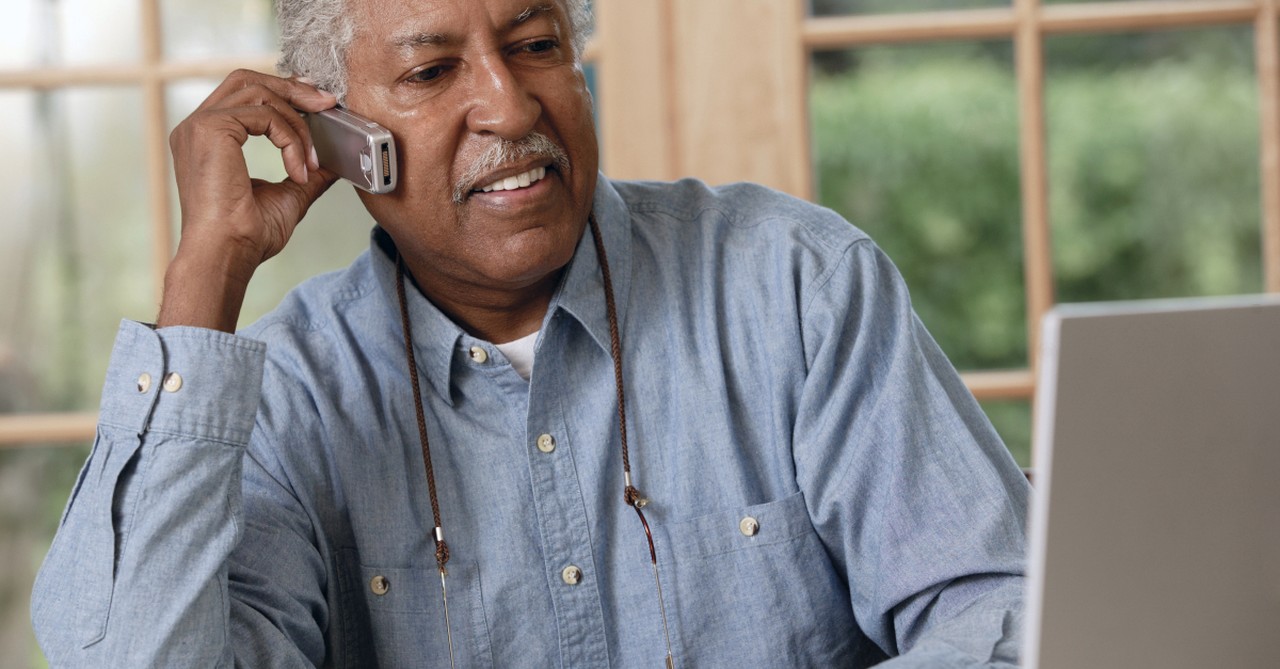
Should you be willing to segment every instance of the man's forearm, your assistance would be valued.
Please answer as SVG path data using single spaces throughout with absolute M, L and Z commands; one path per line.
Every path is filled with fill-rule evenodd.
M 209 330 L 174 329 L 161 334 L 137 323 L 122 324 L 106 385 L 97 440 L 32 594 L 32 618 L 42 648 L 53 666 L 215 666 L 230 657 L 227 640 L 226 560 L 238 541 L 240 481 L 244 448 L 251 432 L 260 389 L 263 346 Z
M 1014 669 L 1018 666 L 1023 625 L 1022 604 L 1023 577 L 1011 576 L 983 579 L 991 588 L 962 610 L 947 619 L 932 621 L 929 627 L 903 655 L 878 665 L 884 669 Z M 945 587 L 938 597 L 947 597 Z

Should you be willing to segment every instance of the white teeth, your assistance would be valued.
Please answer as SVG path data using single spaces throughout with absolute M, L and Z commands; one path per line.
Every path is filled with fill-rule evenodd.
M 538 167 L 511 177 L 498 180 L 479 189 L 483 192 L 488 192 L 510 190 L 527 187 L 539 181 L 545 177 L 546 173 L 546 167 Z

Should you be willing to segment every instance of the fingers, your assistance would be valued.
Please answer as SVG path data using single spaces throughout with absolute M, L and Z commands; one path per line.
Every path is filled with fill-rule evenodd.
M 310 112 L 320 111 L 337 105 L 337 98 L 330 93 L 317 89 L 313 85 L 294 79 L 286 79 L 242 69 L 232 72 L 206 99 L 196 111 L 227 106 L 226 100 L 241 91 L 255 87 L 266 89 L 295 109 Z
M 273 109 L 277 114 L 276 118 L 290 126 L 303 143 L 303 163 L 314 169 L 319 169 L 318 160 L 314 160 L 314 148 L 306 121 L 290 103 L 265 86 L 253 85 L 237 91 L 223 100 L 223 109 L 261 107 Z M 277 144 L 277 148 L 284 148 Z
M 269 126 L 260 123 L 254 128 L 247 128 L 251 134 L 258 134 L 270 127 L 276 134 L 269 137 L 282 152 L 288 174 L 300 183 L 307 182 L 307 171 L 320 168 L 306 122 L 297 110 L 316 112 L 336 106 L 337 99 L 331 94 L 317 89 L 308 82 L 281 78 L 246 70 L 237 70 L 227 77 L 197 109 L 191 118 L 195 119 L 209 112 L 235 110 L 233 116 L 244 114 L 243 110 L 254 107 L 268 107 L 276 111 L 278 115 L 270 115 L 272 122 Z M 278 141 L 284 134 L 280 124 L 287 124 L 301 143 L 301 154 Z M 260 122 L 263 114 L 253 114 Z
M 314 159 L 314 150 L 311 143 L 309 131 L 304 124 L 298 125 L 296 115 L 287 111 L 281 111 L 271 106 L 251 106 L 214 112 L 223 116 L 222 122 L 227 123 L 226 130 L 235 135 L 238 142 L 243 145 L 250 135 L 260 135 L 265 137 L 277 148 L 281 150 L 284 166 L 289 177 L 299 184 L 307 184 L 310 170 L 319 169 L 319 164 Z
M 285 168 L 290 177 L 302 185 L 308 181 L 308 171 L 320 168 L 306 122 L 288 103 L 266 87 L 255 85 L 236 92 L 222 101 L 225 106 L 197 111 L 174 130 L 171 141 L 176 161 L 185 152 L 199 153 L 201 149 L 185 147 L 210 147 L 212 138 L 221 135 L 233 138 L 237 144 L 242 146 L 250 135 L 264 135 L 281 151 Z

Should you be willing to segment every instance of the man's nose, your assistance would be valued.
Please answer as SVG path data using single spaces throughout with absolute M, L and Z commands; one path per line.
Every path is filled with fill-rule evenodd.
M 473 96 L 467 118 L 468 129 L 480 134 L 491 133 L 511 141 L 518 140 L 528 135 L 533 129 L 541 113 L 541 107 L 516 74 L 500 58 L 494 57 L 480 62 L 479 66 L 473 70 Z

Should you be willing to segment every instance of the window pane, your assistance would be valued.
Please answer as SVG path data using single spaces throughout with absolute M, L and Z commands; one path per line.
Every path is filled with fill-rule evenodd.
M 274 308 L 289 290 L 306 279 L 320 273 L 345 267 L 369 246 L 369 234 L 374 223 L 348 182 L 339 181 L 313 205 L 284 251 L 261 266 L 252 279 L 238 325 L 247 326 Z M 251 176 L 278 181 L 286 177 L 279 151 L 266 138 L 254 137 L 246 144 L 245 151 Z M 167 95 L 171 127 L 179 122 L 212 91 L 218 81 L 186 82 L 170 88 Z M 173 196 L 175 226 L 180 224 L 176 187 Z
M 274 54 L 277 50 L 277 32 L 271 0 L 222 0 L 214 3 L 203 0 L 162 0 L 163 45 L 165 56 L 172 59 L 219 58 L 242 55 Z
M 37 0 L 7 0 L 5 9 L 4 20 L 0 22 L 0 68 L 9 69 L 33 64 L 39 59 L 36 47 L 37 21 Z
M 880 14 L 935 10 L 952 10 L 981 7 L 1009 7 L 1011 0 L 811 0 L 811 11 L 813 16 L 825 16 L 859 14 Z
M 140 11 L 138 0 L 112 0 L 106 3 L 99 0 L 5 0 L 4 20 L 0 22 L 0 67 L 12 67 L 73 64 L 96 64 L 137 61 L 141 56 Z
M 1053 37 L 1046 41 L 1046 75 L 1054 261 L 1060 302 L 1259 292 L 1262 288 L 1258 107 L 1250 28 L 1234 27 L 1135 35 Z
M 1025 303 L 1022 274 L 1016 95 L 1010 43 L 997 43 L 878 47 L 836 53 L 817 64 L 810 102 L 819 199 L 870 234 L 886 251 L 904 274 L 921 318 L 956 365 L 963 369 L 1024 366 L 1026 362 Z
M 15 290 L 0 291 L 0 412 L 96 409 L 114 334 L 121 318 L 151 320 L 155 314 L 142 130 L 137 111 L 141 103 L 139 92 L 128 89 L 74 89 L 52 93 L 0 92 L 0 150 L 7 159 L 0 162 L 0 197 L 8 214 L 0 218 L 0 278 Z
M 30 622 L 30 594 L 37 571 L 49 547 L 80 466 L 88 454 L 88 445 L 63 446 L 56 445 L 39 448 L 15 447 L 0 449 L 0 533 L 5 538 L 0 544 L 0 561 L 5 567 L 0 573 L 0 654 L 6 666 L 22 669 L 47 666 L 34 638 Z

